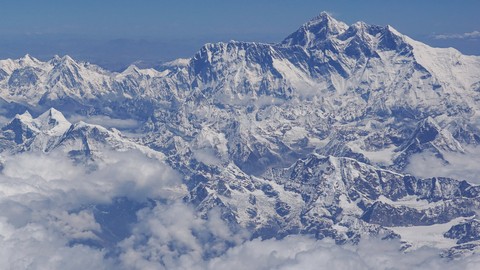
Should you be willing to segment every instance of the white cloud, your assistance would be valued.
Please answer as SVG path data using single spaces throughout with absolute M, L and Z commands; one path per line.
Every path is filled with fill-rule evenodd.
M 0 269 L 116 269 L 112 260 L 105 257 L 107 251 L 75 243 L 101 241 L 98 236 L 102 230 L 101 225 L 96 221 L 90 206 L 108 203 L 115 197 L 127 197 L 133 200 L 143 201 L 149 198 L 166 200 L 175 199 L 184 194 L 181 185 L 181 179 L 172 169 L 156 160 L 148 158 L 136 151 L 119 153 L 115 152 L 103 152 L 105 162 L 99 163 L 96 169 L 74 164 L 70 159 L 58 153 L 27 153 L 3 157 L 3 169 L 0 175 Z
M 448 261 L 438 256 L 438 250 L 430 249 L 422 249 L 406 254 L 399 251 L 400 243 L 396 241 L 384 241 L 373 239 L 362 240 L 359 245 L 355 246 L 350 245 L 340 246 L 329 240 L 317 240 L 304 236 L 290 236 L 282 240 L 252 240 L 231 249 L 224 255 L 208 262 L 208 269 L 310 269 L 476 269 L 480 260 L 479 255 L 471 257 L 466 260 L 454 261 Z
M 442 34 L 434 35 L 434 38 L 437 39 L 476 39 L 480 38 L 480 31 L 471 31 L 473 32 L 469 32 L 458 34 Z
M 70 160 L 65 158 L 61 153 L 53 153 L 49 155 L 41 153 L 26 153 L 19 155 L 6 157 L 5 163 L 3 171 L 3 175 L 12 178 L 17 178 L 23 180 L 27 180 L 35 178 L 41 178 L 42 180 L 49 181 L 65 179 L 72 179 L 82 174 L 83 172 L 82 168 L 74 165 Z M 37 182 L 37 179 L 32 180 Z
M 94 202 L 107 202 L 114 197 L 124 196 L 136 200 L 143 200 L 147 198 L 167 198 L 185 195 L 185 188 L 181 183 L 181 178 L 174 170 L 159 161 L 145 157 L 142 153 L 133 150 L 126 152 L 105 151 L 101 154 L 105 162 L 98 163 L 99 168 L 91 172 L 81 165 L 77 165 L 60 153 L 45 154 L 41 153 L 27 153 L 5 157 L 3 173 L 4 177 L 0 178 L 0 193 L 3 197 L 22 196 L 23 198 L 41 196 L 45 198 L 55 198 L 65 203 L 88 203 L 88 199 Z
M 210 148 L 204 148 L 202 149 L 194 149 L 193 151 L 193 155 L 195 159 L 207 165 L 220 165 L 222 161 L 218 158 L 214 149 Z
M 66 241 L 58 234 L 52 231 L 51 228 L 43 226 L 38 223 L 30 223 L 20 228 L 16 228 L 4 220 L 6 219 L 0 219 L 0 268 L 3 269 L 100 269 L 113 269 L 113 264 L 110 260 L 106 259 L 104 252 L 79 245 L 71 247 L 67 245 Z
M 5 124 L 10 123 L 8 122 L 12 119 L 10 118 L 5 117 L 1 115 L 0 115 L 0 126 L 4 126 Z M 1 114 L 1 110 L 0 112 Z
M 93 232 L 100 232 L 101 230 L 100 224 L 96 223 L 93 213 L 89 212 L 91 211 L 84 210 L 77 213 L 69 213 L 66 211 L 61 211 L 57 213 L 53 213 L 50 217 L 49 227 L 54 227 L 59 231 L 73 239 L 99 239 Z
M 140 126 L 139 122 L 133 119 L 124 119 L 112 118 L 108 116 L 102 115 L 85 116 L 79 115 L 72 115 L 68 120 L 73 123 L 81 121 L 92 124 L 100 125 L 107 128 L 114 128 L 122 130 L 123 129 L 132 129 L 136 128 Z
M 447 153 L 443 156 L 448 162 L 448 164 L 438 158 L 433 154 L 429 152 L 413 155 L 410 160 L 408 165 L 405 170 L 409 173 L 415 176 L 427 178 L 428 177 L 450 177 L 459 180 L 466 180 L 472 183 L 480 184 L 480 147 L 471 147 L 466 149 L 466 154 L 458 153 Z
M 230 245 L 238 245 L 249 236 L 244 232 L 233 233 L 221 218 L 217 211 L 210 212 L 208 220 L 198 217 L 194 209 L 180 202 L 169 204 L 159 204 L 155 208 L 142 210 L 139 214 L 139 222 L 134 229 L 132 236 L 125 240 L 120 245 L 123 251 L 120 257 L 121 262 L 129 269 L 204 269 L 205 265 L 204 258 L 224 253 Z
M 294 269 L 476 269 L 480 260 L 480 256 L 476 255 L 458 260 L 450 260 L 439 257 L 440 250 L 424 248 L 408 253 L 400 252 L 400 241 L 384 241 L 376 239 L 364 239 L 357 245 L 336 245 L 333 240 L 317 240 L 307 236 L 293 235 L 280 240 L 273 239 L 265 240 L 257 239 L 246 241 L 229 249 L 212 258 L 206 257 L 205 252 L 211 248 L 204 245 L 199 237 L 195 237 L 195 230 L 208 229 L 203 222 L 194 218 L 192 223 L 188 223 L 193 216 L 187 216 L 185 220 L 181 221 L 178 227 L 173 226 L 178 220 L 171 223 L 170 215 L 164 216 L 157 213 L 142 221 L 142 227 L 138 227 L 135 235 L 122 243 L 124 252 L 121 256 L 122 265 L 129 269 L 208 269 L 212 270 L 229 269 L 277 269 L 281 270 Z M 172 207 L 166 211 L 176 211 Z
M 318 240 L 305 236 L 290 236 L 281 240 L 248 240 L 250 236 L 247 232 L 229 227 L 224 221 L 219 210 L 213 210 L 208 213 L 208 219 L 202 219 L 197 210 L 181 201 L 182 190 L 180 178 L 172 169 L 156 160 L 147 158 L 137 151 L 123 153 L 106 152 L 102 163 L 94 170 L 75 164 L 60 154 L 23 154 L 5 157 L 4 169 L 0 175 L 0 269 L 386 269 L 475 269 L 480 260 L 477 255 L 460 260 L 450 262 L 439 257 L 440 250 L 430 249 L 420 249 L 407 254 L 400 252 L 400 243 L 396 241 L 362 240 L 359 245 L 336 246 L 332 240 Z M 118 256 L 106 256 L 108 250 L 82 245 L 80 240 L 97 240 L 102 230 L 100 222 L 96 220 L 91 208 L 81 206 L 108 203 L 112 198 L 124 196 L 139 202 L 149 197 L 160 199 L 154 207 L 140 210 L 130 236 L 112 247 Z

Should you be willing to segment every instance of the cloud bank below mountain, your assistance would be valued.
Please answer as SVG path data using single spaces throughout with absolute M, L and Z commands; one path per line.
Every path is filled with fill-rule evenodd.
M 396 241 L 382 241 L 374 239 L 364 239 L 357 245 L 338 246 L 331 240 L 318 240 L 305 236 L 290 236 L 280 240 L 250 239 L 250 235 L 244 230 L 230 227 L 222 220 L 220 212 L 215 209 L 209 212 L 208 219 L 201 219 L 192 207 L 181 201 L 181 183 L 177 174 L 168 166 L 147 158 L 136 152 L 107 153 L 104 162 L 95 169 L 75 164 L 59 154 L 23 154 L 7 157 L 3 161 L 3 170 L 0 177 L 0 268 L 37 269 L 154 269 L 310 269 L 426 269 L 473 269 L 480 261 L 480 257 L 474 256 L 458 261 L 448 261 L 439 257 L 439 250 L 424 248 L 405 254 L 400 251 L 400 243 Z M 118 243 L 106 244 L 102 247 L 88 243 L 102 243 L 103 225 L 96 218 L 91 205 L 112 203 L 115 197 L 127 197 L 135 201 L 156 200 L 153 206 L 144 208 L 136 212 L 137 219 L 133 225 L 130 235 Z
M 414 155 L 411 157 L 410 162 L 406 169 L 406 172 L 419 177 L 449 177 L 460 180 L 466 180 L 472 183 L 480 184 L 480 170 L 478 166 L 480 163 L 480 147 L 468 147 L 466 153 L 446 152 L 444 158 L 447 162 L 438 158 L 433 154 L 428 152 Z

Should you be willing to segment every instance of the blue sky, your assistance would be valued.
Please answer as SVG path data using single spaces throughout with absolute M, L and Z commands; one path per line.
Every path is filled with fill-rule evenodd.
M 109 62 L 115 57 L 125 62 L 135 59 L 150 61 L 162 61 L 182 56 L 187 57 L 194 53 L 203 43 L 234 39 L 239 40 L 272 42 L 279 41 L 312 17 L 325 10 L 330 12 L 337 18 L 349 24 L 361 20 L 371 24 L 392 25 L 401 32 L 412 37 L 436 46 L 453 46 L 468 54 L 480 54 L 479 37 L 464 34 L 480 30 L 480 20 L 478 16 L 480 9 L 480 0 L 451 1 L 437 0 L 410 1 L 372 0 L 361 1 L 279 0 L 246 0 L 238 1 L 204 0 L 178 0 L 174 1 L 152 0 L 84 0 L 80 1 L 66 0 L 0 0 L 0 34 L 3 38 L 0 42 L 0 58 L 9 57 L 30 53 L 41 58 L 46 58 L 54 54 L 68 54 L 89 60 Z M 136 47 L 139 52 L 134 53 Z

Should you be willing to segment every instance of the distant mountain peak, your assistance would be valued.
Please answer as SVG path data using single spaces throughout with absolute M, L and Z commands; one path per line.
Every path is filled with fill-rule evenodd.
M 400 33 L 400 32 L 390 25 L 386 25 L 386 30 L 394 34 L 399 36 L 403 36 L 404 35 Z
M 322 11 L 320 14 L 312 18 L 307 24 L 310 22 L 322 21 L 335 20 L 330 13 L 326 12 L 327 11 Z
M 343 22 L 335 19 L 327 12 L 323 12 L 304 24 L 296 31 L 283 40 L 280 44 L 282 46 L 300 46 L 306 49 L 336 48 L 339 46 L 347 47 L 353 37 L 355 44 L 352 46 L 362 46 L 366 48 L 374 49 L 378 47 L 381 50 L 396 50 L 405 54 L 409 52 L 408 47 L 410 47 L 404 35 L 390 25 L 384 26 L 370 25 L 362 21 L 359 21 L 349 26 Z
M 61 65 L 65 66 L 66 65 L 78 64 L 77 63 L 74 59 L 67 55 L 61 56 L 56 55 L 48 62 L 51 64 L 55 66 Z
M 332 17 L 329 13 L 325 12 L 321 12 L 320 14 L 301 26 L 298 30 L 287 37 L 281 44 L 289 46 L 298 45 L 304 47 L 310 47 L 316 43 L 323 41 L 331 36 L 337 35 L 343 32 L 348 29 L 348 25 L 343 22 L 339 21 Z
M 70 128 L 71 124 L 64 116 L 61 112 L 53 108 L 52 108 L 35 118 L 27 111 L 22 114 L 17 114 L 14 119 L 7 124 L 2 128 L 2 131 L 6 131 L 12 133 L 12 139 L 18 144 L 22 144 L 27 143 L 28 147 L 33 147 L 37 149 L 47 150 L 52 144 L 55 141 Z
M 26 66 L 32 66 L 40 63 L 41 62 L 37 59 L 33 57 L 29 54 L 26 54 L 26 55 L 19 59 L 19 63 Z
M 355 23 L 350 27 L 352 27 L 357 30 L 364 30 L 368 28 L 368 26 L 365 22 L 361 21 L 359 21 Z
M 37 119 L 55 119 L 59 120 L 63 122 L 65 121 L 69 122 L 68 121 L 61 112 L 52 107 L 53 108 L 51 108 L 39 116 Z
M 54 134 L 59 135 L 64 133 L 72 124 L 66 119 L 62 113 L 54 108 L 51 108 L 36 118 L 34 119 L 36 127 L 40 130 L 52 132 L 50 133 Z
M 27 110 L 22 114 L 18 114 L 14 117 L 21 120 L 25 120 L 27 119 L 31 121 L 33 118 L 29 111 Z
M 141 73 L 139 69 L 136 65 L 132 64 L 133 65 L 129 65 L 121 74 L 128 75 L 140 75 Z

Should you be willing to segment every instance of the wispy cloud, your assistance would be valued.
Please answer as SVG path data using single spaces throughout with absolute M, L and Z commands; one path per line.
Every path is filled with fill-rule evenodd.
M 442 40 L 449 39 L 476 39 L 480 38 L 480 31 L 473 31 L 471 32 L 462 33 L 450 34 L 440 34 L 434 35 L 434 38 L 437 39 L 444 39 Z
M 110 128 L 116 128 L 121 130 L 124 129 L 133 129 L 138 127 L 141 125 L 138 121 L 131 119 L 122 119 L 112 118 L 108 116 L 99 115 L 95 116 L 89 116 L 89 117 L 78 115 L 73 115 L 68 119 L 73 123 L 80 122 L 78 121 L 83 121 L 90 124 L 102 125 L 103 127 Z M 0 121 L 2 120 L 0 117 Z
M 419 177 L 449 177 L 460 180 L 466 180 L 472 183 L 480 184 L 480 169 L 478 165 L 480 162 L 480 147 L 466 147 L 467 152 L 465 154 L 461 153 L 445 153 L 443 158 L 448 161 L 448 164 L 436 157 L 434 153 L 428 152 L 417 154 L 412 156 L 406 170 L 407 172 Z

